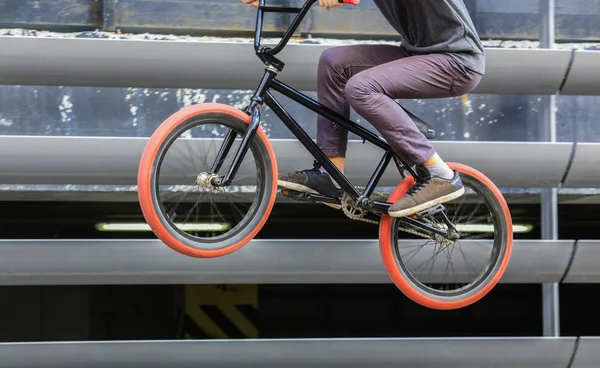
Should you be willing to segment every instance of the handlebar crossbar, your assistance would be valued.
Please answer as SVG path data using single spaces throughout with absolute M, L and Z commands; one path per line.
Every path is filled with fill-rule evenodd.
M 266 6 L 266 0 L 260 0 L 257 12 L 256 26 L 254 40 L 254 48 L 258 57 L 267 65 L 276 67 L 280 71 L 284 68 L 284 63 L 275 57 L 287 44 L 292 35 L 295 33 L 298 27 L 310 9 L 318 0 L 307 0 L 302 7 L 278 6 Z M 273 48 L 261 45 L 261 42 L 264 14 L 269 12 L 284 13 L 296 13 L 296 16 L 277 45 Z M 339 3 L 343 3 L 357 5 L 361 0 L 338 0 Z

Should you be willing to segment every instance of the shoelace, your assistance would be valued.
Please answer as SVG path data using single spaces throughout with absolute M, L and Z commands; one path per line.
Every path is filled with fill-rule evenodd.
M 412 196 L 421 190 L 425 185 L 429 183 L 430 180 L 425 180 L 421 181 L 417 181 L 407 192 L 407 196 Z
M 300 174 L 308 174 L 312 173 L 316 174 L 320 174 L 320 169 L 319 167 L 315 167 L 311 169 L 299 170 L 301 171 L 295 171 L 295 173 Z

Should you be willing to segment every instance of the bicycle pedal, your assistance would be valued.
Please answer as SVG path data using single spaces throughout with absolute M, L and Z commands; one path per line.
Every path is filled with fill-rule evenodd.
M 425 217 L 432 216 L 441 212 L 445 210 L 445 206 L 443 204 L 439 204 L 435 206 L 417 213 L 415 214 L 419 217 Z
M 281 194 L 286 197 L 299 201 L 313 203 L 319 203 L 327 205 L 336 209 L 339 209 L 341 206 L 339 202 L 332 198 L 317 195 L 308 193 L 298 192 L 291 190 L 286 189 L 282 189 Z
M 291 190 L 284 189 L 286 190 L 281 190 L 281 194 L 286 197 L 295 198 L 301 198 L 306 199 L 308 198 L 308 194 Z
M 317 201 L 313 196 L 312 194 L 308 193 L 300 192 L 292 190 L 285 189 L 281 189 L 281 193 L 283 196 L 299 200 L 313 202 Z

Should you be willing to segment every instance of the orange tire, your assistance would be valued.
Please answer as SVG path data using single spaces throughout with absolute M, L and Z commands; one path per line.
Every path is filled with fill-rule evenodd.
M 260 162 L 264 175 L 264 180 L 260 203 L 256 206 L 255 213 L 246 226 L 241 227 L 231 238 L 217 242 L 211 241 L 204 244 L 181 234 L 167 221 L 159 208 L 154 187 L 157 162 L 167 143 L 183 127 L 203 120 L 220 121 L 238 129 L 246 129 L 252 118 L 240 110 L 228 105 L 217 103 L 203 103 L 184 108 L 173 114 L 162 123 L 152 135 L 143 152 L 139 166 L 137 183 L 138 187 L 138 196 L 142 212 L 148 224 L 156 236 L 168 246 L 178 252 L 188 256 L 200 258 L 212 258 L 227 255 L 241 248 L 254 238 L 263 227 L 269 217 L 276 198 L 277 188 L 277 169 L 275 153 L 264 131 L 259 127 L 250 148 L 255 155 L 255 160 Z
M 498 215 L 499 235 L 501 239 L 501 247 L 491 273 L 483 279 L 482 283 L 473 290 L 462 295 L 449 297 L 433 294 L 421 288 L 410 279 L 403 268 L 397 263 L 402 261 L 397 259 L 394 250 L 395 246 L 392 241 L 398 220 L 386 215 L 382 216 L 379 229 L 379 237 L 380 251 L 385 268 L 394 284 L 409 298 L 420 305 L 433 309 L 442 310 L 449 310 L 462 308 L 470 305 L 478 301 L 490 292 L 501 279 L 508 265 L 511 256 L 513 240 L 512 220 L 508 206 L 501 192 L 490 179 L 480 172 L 468 166 L 457 163 L 447 163 L 453 170 L 457 171 L 483 187 L 489 196 L 490 203 Z M 388 202 L 393 203 L 402 197 L 414 183 L 414 179 L 411 175 L 403 180 L 389 197 Z

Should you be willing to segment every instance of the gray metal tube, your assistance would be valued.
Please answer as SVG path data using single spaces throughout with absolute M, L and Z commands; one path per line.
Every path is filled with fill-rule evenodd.
M 544 336 L 551 336 L 555 337 L 560 336 L 559 289 L 558 283 L 542 284 L 543 330 Z M 546 188 L 542 190 L 542 207 L 541 212 L 542 239 L 547 240 L 556 240 L 558 237 L 558 219 L 557 188 Z M 549 49 L 553 48 L 555 37 L 555 0 L 539 0 L 540 24 L 540 48 L 544 48 Z M 546 141 L 552 142 L 556 142 L 556 117 L 555 113 L 556 99 L 555 95 L 542 97 L 542 107 L 540 115 L 540 124 L 542 135 Z

